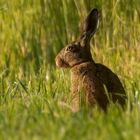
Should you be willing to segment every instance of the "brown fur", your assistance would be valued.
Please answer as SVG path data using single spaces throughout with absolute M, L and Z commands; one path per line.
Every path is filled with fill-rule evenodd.
M 56 65 L 59 67 L 67 68 L 71 68 L 71 92 L 72 100 L 71 104 L 74 112 L 79 110 L 79 93 L 81 89 L 84 91 L 86 100 L 87 100 L 89 105 L 94 107 L 96 103 L 100 107 L 105 111 L 107 110 L 107 106 L 109 102 L 109 98 L 115 103 L 117 102 L 124 108 L 126 97 L 125 91 L 119 79 L 110 69 L 105 66 L 101 64 L 95 63 L 92 59 L 92 57 L 90 51 L 90 47 L 89 43 L 91 38 L 95 32 L 98 22 L 99 13 L 97 9 L 93 9 L 89 14 L 81 27 L 81 30 L 80 35 L 77 41 L 71 43 L 61 50 L 59 54 L 55 57 Z M 108 96 L 106 92 L 104 86 L 105 86 L 109 95 Z

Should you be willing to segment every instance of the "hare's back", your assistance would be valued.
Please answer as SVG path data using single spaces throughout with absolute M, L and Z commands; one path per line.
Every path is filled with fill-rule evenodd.
M 125 95 L 125 91 L 122 85 L 122 84 L 119 79 L 117 75 L 110 70 L 110 69 L 105 66 L 101 64 L 97 63 L 96 65 L 97 71 L 97 75 L 100 80 L 105 84 L 108 91 L 108 92 L 117 93 L 124 93 Z
M 124 88 L 123 87 L 117 75 L 113 73 L 110 69 L 105 66 L 101 64 L 97 63 L 96 65 L 97 71 L 97 75 L 100 80 L 106 87 L 108 92 L 109 92 L 114 103 L 118 102 L 123 108 L 125 107 L 126 103 L 126 99 L 127 99 Z

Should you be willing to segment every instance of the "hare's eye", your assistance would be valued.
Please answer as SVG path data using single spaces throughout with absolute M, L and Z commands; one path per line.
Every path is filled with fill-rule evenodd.
M 67 47 L 67 49 L 65 50 L 69 51 L 74 52 L 78 50 L 77 46 L 75 45 Z
M 69 46 L 68 48 L 67 46 L 67 51 L 71 51 L 75 48 L 73 46 Z

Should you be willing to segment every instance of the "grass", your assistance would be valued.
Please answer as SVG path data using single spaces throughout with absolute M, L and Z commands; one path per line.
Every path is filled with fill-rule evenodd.
M 98 139 L 101 140 L 105 139 L 124 140 L 136 140 L 140 139 L 139 129 L 140 131 L 140 78 L 139 80 L 140 74 L 139 70 L 140 68 L 140 54 L 139 56 L 140 48 L 139 42 L 140 38 L 140 19 L 139 0 L 107 0 L 109 1 L 101 0 L 83 0 L 79 1 L 73 0 L 40 0 L 36 1 L 30 0 L 26 1 L 22 0 L 0 0 L 0 140 L 14 140 L 18 139 L 27 140 L 41 140 L 45 139 L 52 140 L 86 140 Z M 69 70 L 63 70 L 55 68 L 54 58 L 59 50 L 68 43 L 75 39 L 78 35 L 78 31 L 79 21 L 83 20 L 89 10 L 94 7 L 101 9 L 102 16 L 98 30 L 91 43 L 91 48 L 94 60 L 104 64 L 111 68 L 118 75 L 122 82 L 128 95 L 128 106 L 125 112 L 112 104 L 109 108 L 108 114 L 106 115 L 96 109 L 91 110 L 87 110 L 83 108 L 77 113 L 72 113 L 66 105 L 61 105 L 60 103 L 63 98 L 69 98 L 70 86 L 70 81 Z M 130 102 L 132 102 L 134 107 L 132 111 L 130 111 Z

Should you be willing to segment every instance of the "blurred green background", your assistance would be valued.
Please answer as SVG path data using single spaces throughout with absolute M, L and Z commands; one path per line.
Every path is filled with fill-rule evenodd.
M 54 0 L 0 0 L 0 140 L 23 139 L 42 139 L 57 140 L 62 139 L 66 140 L 81 139 L 79 140 L 104 139 L 124 139 L 129 140 L 140 139 L 139 129 L 140 130 L 140 100 L 139 96 L 140 92 L 140 54 L 139 56 L 140 48 L 139 42 L 140 38 L 140 0 Z M 99 27 L 94 37 L 91 42 L 91 50 L 95 61 L 102 63 L 109 67 L 118 75 L 122 82 L 128 95 L 128 106 L 125 112 L 113 105 L 110 106 L 108 115 L 103 114 L 97 110 L 91 110 L 87 112 L 84 109 L 74 115 L 68 108 L 68 103 L 62 105 L 61 101 L 65 98 L 69 98 L 70 81 L 69 70 L 62 70 L 55 67 L 54 59 L 59 50 L 69 43 L 77 38 L 79 29 L 80 22 L 83 21 L 88 12 L 95 7 L 101 11 L 101 17 Z M 130 102 L 134 104 L 134 109 L 130 112 Z

